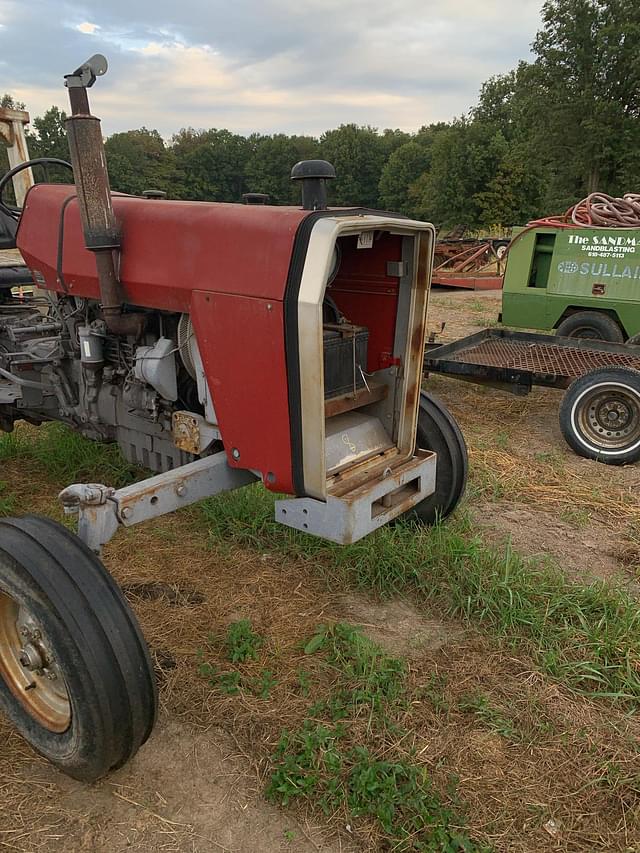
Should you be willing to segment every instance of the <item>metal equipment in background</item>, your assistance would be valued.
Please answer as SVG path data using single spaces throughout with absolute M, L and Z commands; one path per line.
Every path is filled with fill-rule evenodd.
M 34 284 L 32 275 L 15 247 L 18 222 L 27 192 L 34 184 L 34 167 L 38 167 L 40 174 L 44 170 L 45 181 L 49 178 L 48 171 L 49 167 L 62 165 L 71 169 L 71 165 L 55 158 L 40 158 L 30 161 L 25 128 L 31 119 L 26 111 L 4 108 L 0 108 L 0 140 L 6 147 L 9 165 L 9 170 L 0 179 L 0 288 L 12 287 L 17 289 L 17 296 L 34 292 Z
M 555 330 L 556 336 L 491 328 L 449 344 L 427 344 L 425 370 L 525 395 L 536 385 L 566 390 L 559 412 L 561 432 L 569 445 L 577 454 L 609 464 L 628 464 L 640 461 L 640 196 L 631 194 L 619 199 L 594 193 L 559 217 L 537 220 L 516 232 L 508 249 L 500 319 L 504 325 L 530 329 Z
M 509 249 L 502 296 L 502 320 L 505 325 L 526 329 L 555 330 L 558 335 L 608 341 L 637 343 L 640 339 L 640 196 L 630 194 L 620 199 L 594 193 L 561 216 L 537 220 L 516 231 Z
M 72 484 L 60 494 L 65 510 L 78 518 L 78 536 L 48 519 L 30 517 L 0 520 L 0 704 L 29 742 L 62 770 L 79 779 L 93 780 L 126 762 L 149 736 L 156 713 L 156 688 L 148 651 L 130 608 L 98 556 L 117 531 L 219 493 L 257 482 L 285 497 L 275 502 L 276 520 L 295 529 L 347 544 L 398 518 L 429 524 L 453 511 L 465 490 L 467 451 L 458 426 L 440 402 L 421 391 L 423 351 L 435 232 L 430 224 L 365 209 L 332 209 L 327 206 L 327 183 L 336 173 L 324 160 L 296 164 L 291 177 L 301 183 L 303 207 L 182 202 L 111 194 L 99 120 L 90 113 L 87 91 L 107 69 L 106 59 L 97 54 L 66 77 L 72 111 L 67 123 L 75 184 L 33 186 L 18 217 L 17 245 L 42 294 L 18 301 L 0 285 L 0 428 L 10 431 L 19 419 L 37 425 L 56 419 L 91 440 L 116 442 L 126 458 L 154 475 L 121 490 L 94 483 Z
M 29 114 L 25 111 L 0 107 L 0 138 L 6 147 L 10 170 L 27 161 L 29 157 L 25 129 L 30 120 Z M 14 197 L 17 206 L 22 207 L 26 194 L 34 182 L 33 175 L 29 168 L 16 176 L 13 181 Z
M 509 239 L 485 238 L 481 239 L 449 237 L 438 239 L 436 243 L 432 284 L 441 286 L 477 290 L 500 290 L 503 284 L 504 260 Z

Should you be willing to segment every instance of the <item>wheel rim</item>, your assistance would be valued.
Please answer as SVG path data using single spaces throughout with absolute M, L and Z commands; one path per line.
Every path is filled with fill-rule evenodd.
M 0 674 L 13 694 L 29 714 L 42 726 L 52 732 L 61 733 L 68 729 L 71 719 L 71 704 L 66 684 L 49 643 L 32 614 L 8 594 L 0 590 Z
M 602 334 L 598 332 L 598 330 L 590 326 L 583 326 L 575 329 L 569 336 L 570 337 L 580 338 L 590 340 L 605 340 Z
M 610 452 L 620 452 L 640 442 L 640 397 L 630 389 L 614 384 L 604 384 L 584 395 L 576 413 L 579 428 L 585 437 L 594 444 Z

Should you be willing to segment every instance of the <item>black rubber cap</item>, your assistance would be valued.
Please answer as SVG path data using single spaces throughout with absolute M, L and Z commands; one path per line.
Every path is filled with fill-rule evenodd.
M 330 163 L 324 160 L 306 160 L 298 162 L 292 169 L 291 174 L 291 180 L 318 179 L 326 179 L 328 180 L 336 178 L 336 172 L 334 166 Z
M 269 194 L 253 192 L 247 192 L 242 194 L 242 199 L 245 204 L 250 205 L 268 205 L 270 202 L 270 198 Z

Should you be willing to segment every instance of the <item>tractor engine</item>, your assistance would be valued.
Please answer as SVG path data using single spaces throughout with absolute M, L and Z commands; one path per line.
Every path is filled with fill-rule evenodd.
M 39 290 L 36 297 L 19 300 L 6 288 L 0 291 L 0 426 L 8 432 L 18 418 L 38 425 L 47 420 L 60 420 L 90 439 L 117 443 L 128 461 L 156 472 L 169 470 L 194 459 L 201 451 L 210 452 L 215 448 L 216 429 L 209 430 L 207 447 L 190 443 L 182 420 L 173 421 L 174 413 L 182 410 L 201 420 L 205 409 L 199 398 L 195 361 L 198 357 L 188 314 L 148 311 L 145 315 L 145 332 L 138 338 L 117 336 L 107 329 L 99 302 L 82 297 L 66 296 L 53 297 L 45 290 Z

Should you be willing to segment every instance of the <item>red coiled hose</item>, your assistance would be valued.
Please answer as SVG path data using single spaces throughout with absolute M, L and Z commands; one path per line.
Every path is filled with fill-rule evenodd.
M 565 214 L 538 219 L 528 223 L 527 228 L 547 225 L 558 228 L 584 227 L 611 228 L 640 228 L 640 194 L 628 193 L 622 198 L 618 198 L 602 193 L 593 193 L 577 204 L 569 208 Z
M 601 228 L 640 229 L 640 194 L 628 193 L 621 198 L 613 197 L 603 193 L 591 193 L 588 197 L 568 209 L 565 214 L 541 218 L 529 222 L 522 231 L 513 238 L 505 253 L 504 258 L 515 242 L 531 230 L 538 227 L 569 228 L 581 227 L 586 228 Z

